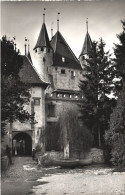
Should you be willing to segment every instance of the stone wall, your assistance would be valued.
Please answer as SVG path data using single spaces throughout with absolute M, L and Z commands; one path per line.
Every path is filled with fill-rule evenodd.
M 53 67 L 52 73 L 53 77 L 54 87 L 57 89 L 73 90 L 79 90 L 78 83 L 79 85 L 79 80 L 82 79 L 82 70 L 72 69 L 60 67 Z M 65 74 L 61 74 L 61 69 L 65 69 Z M 74 76 L 72 76 L 72 72 L 76 72 L 74 74 Z

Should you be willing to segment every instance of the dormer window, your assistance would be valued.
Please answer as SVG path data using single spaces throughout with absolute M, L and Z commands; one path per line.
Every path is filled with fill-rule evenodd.
M 65 58 L 63 56 L 62 58 L 62 62 L 65 62 Z
M 65 74 L 65 69 L 61 69 L 61 74 Z

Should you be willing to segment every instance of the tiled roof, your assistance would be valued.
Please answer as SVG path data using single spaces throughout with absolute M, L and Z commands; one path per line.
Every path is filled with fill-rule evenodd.
M 39 47 L 46 47 L 51 48 L 51 47 L 48 35 L 45 23 L 43 23 L 39 36 L 36 44 L 34 48 L 35 49 Z
M 89 34 L 87 31 L 85 39 L 82 50 L 80 56 L 83 55 L 87 54 L 91 51 L 93 46 L 92 47 L 92 42 Z
M 26 56 L 22 56 L 23 60 L 23 65 L 19 73 L 20 79 L 22 82 L 30 84 L 34 84 L 45 85 L 47 86 L 49 84 L 45 82 L 41 80 L 41 79 L 32 65 L 30 61 Z
M 58 66 L 70 68 L 77 69 L 82 69 L 80 64 L 79 63 L 79 62 L 74 54 L 65 40 L 59 31 L 57 31 L 57 32 L 54 36 L 51 41 L 51 45 L 54 51 L 54 57 L 53 66 Z M 65 62 L 62 61 L 62 57 L 66 58 L 65 59 Z

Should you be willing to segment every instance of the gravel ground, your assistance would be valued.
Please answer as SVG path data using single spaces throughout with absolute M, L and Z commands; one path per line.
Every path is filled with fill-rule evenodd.
M 26 157 L 17 157 L 13 158 L 14 164 L 10 168 L 5 174 L 2 174 L 2 190 L 1 195 L 23 195 L 27 194 L 36 195 L 83 195 L 81 194 L 90 195 L 125 195 L 125 172 L 121 173 L 116 172 L 112 173 L 112 168 L 107 167 L 103 165 L 95 165 L 81 168 L 69 169 L 62 169 L 59 167 L 50 167 L 46 168 L 38 167 L 36 162 L 31 159 L 32 158 Z

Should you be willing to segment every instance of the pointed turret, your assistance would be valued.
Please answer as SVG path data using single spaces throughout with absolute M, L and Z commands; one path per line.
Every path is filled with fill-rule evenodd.
M 91 38 L 88 32 L 88 17 L 86 22 L 87 30 L 84 42 L 81 53 L 79 57 L 80 61 L 80 63 L 83 69 L 85 63 L 87 63 L 85 61 L 87 60 L 85 59 L 89 57 L 89 53 L 92 51 L 93 45 Z
M 86 35 L 83 46 L 80 56 L 84 55 L 88 55 L 89 53 L 90 51 L 91 53 L 92 47 L 92 42 L 89 34 L 87 31 Z
M 82 50 L 80 56 L 84 55 L 88 55 L 90 51 L 91 51 L 93 46 L 92 45 L 91 37 L 90 36 L 88 32 L 88 19 L 87 17 L 86 24 L 87 32 L 85 38 Z
M 48 35 L 45 23 L 43 23 L 39 36 L 36 44 L 34 48 L 34 50 L 37 48 L 48 47 L 46 48 L 51 48 L 51 47 Z
M 48 75 L 49 66 L 52 65 L 52 61 L 53 53 L 52 47 L 51 47 L 48 35 L 45 23 L 45 11 L 46 9 L 44 8 L 43 18 L 43 22 L 42 26 L 38 39 L 34 48 L 35 54 L 35 66 L 37 70 L 43 81 L 48 81 L 48 77 L 47 73 Z

